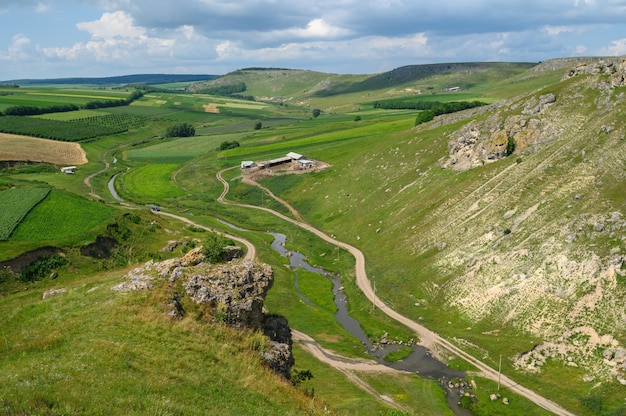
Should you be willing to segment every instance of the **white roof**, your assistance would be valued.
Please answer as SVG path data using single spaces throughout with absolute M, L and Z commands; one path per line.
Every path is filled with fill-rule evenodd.
M 292 158 L 290 159 L 298 160 L 302 158 L 303 156 L 303 155 L 293 152 L 289 152 L 287 155 L 287 157 Z

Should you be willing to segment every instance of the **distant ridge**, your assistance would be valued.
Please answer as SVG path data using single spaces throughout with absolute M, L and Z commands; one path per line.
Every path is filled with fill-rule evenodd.
M 211 80 L 218 77 L 218 75 L 198 74 L 136 74 L 130 75 L 107 77 L 81 77 L 65 78 L 43 79 L 26 79 L 3 81 L 1 82 L 16 84 L 25 86 L 30 85 L 64 84 L 71 85 L 79 84 L 98 85 L 102 86 L 109 85 L 131 84 L 140 83 L 155 85 L 178 82 L 191 82 Z

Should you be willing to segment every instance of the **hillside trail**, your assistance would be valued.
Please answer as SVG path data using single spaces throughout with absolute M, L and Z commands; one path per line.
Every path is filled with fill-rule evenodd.
M 574 416 L 574 414 L 564 409 L 559 405 L 514 381 L 463 350 L 422 325 L 398 313 L 383 302 L 376 294 L 366 274 L 364 254 L 358 249 L 334 238 L 306 223 L 288 217 L 269 208 L 237 203 L 227 200 L 226 196 L 229 191 L 229 185 L 222 175 L 225 171 L 236 168 L 237 166 L 221 170 L 215 175 L 222 184 L 224 188 L 217 201 L 223 204 L 250 208 L 265 211 L 281 219 L 308 231 L 328 242 L 349 252 L 355 259 L 355 268 L 356 282 L 358 287 L 372 304 L 393 319 L 414 331 L 420 338 L 420 344 L 434 352 L 439 347 L 445 349 L 470 363 L 478 369 L 481 376 L 488 378 L 533 402 L 544 409 L 561 416 Z

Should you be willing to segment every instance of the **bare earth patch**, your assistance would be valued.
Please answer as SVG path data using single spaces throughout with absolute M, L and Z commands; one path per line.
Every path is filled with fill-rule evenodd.
M 210 113 L 218 113 L 220 112 L 219 108 L 215 105 L 211 104 L 205 104 L 204 107 L 204 111 Z
M 0 133 L 0 160 L 11 161 L 24 161 L 41 162 L 57 164 L 80 165 L 88 162 L 85 152 L 78 143 L 73 143 L 50 140 L 31 137 Z

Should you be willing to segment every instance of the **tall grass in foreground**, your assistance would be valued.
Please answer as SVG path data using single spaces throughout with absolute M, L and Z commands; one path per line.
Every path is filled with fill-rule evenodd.
M 165 315 L 166 292 L 158 288 L 150 292 L 122 294 L 109 289 L 122 278 L 110 275 L 86 280 L 54 298 L 41 300 L 41 290 L 0 299 L 0 354 L 3 358 L 0 362 L 0 410 L 6 414 L 93 415 L 201 414 L 231 415 L 236 414 L 274 415 L 305 414 L 312 404 L 309 398 L 260 364 L 260 353 L 265 341 L 253 332 L 238 331 L 202 320 L 192 310 L 183 321 L 172 322 Z M 321 411 L 321 400 L 313 404 L 316 413 Z

